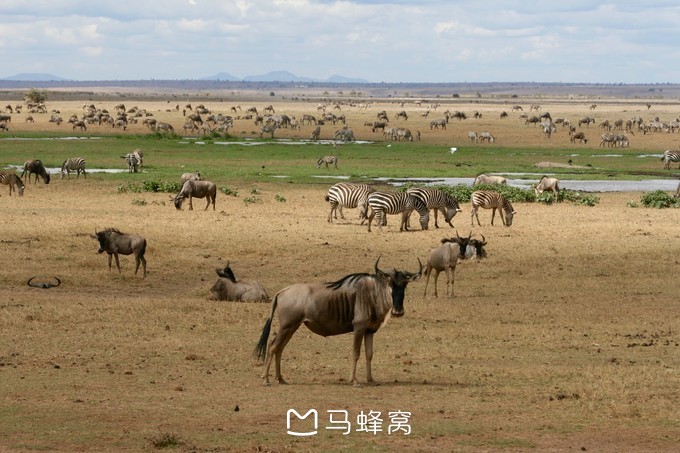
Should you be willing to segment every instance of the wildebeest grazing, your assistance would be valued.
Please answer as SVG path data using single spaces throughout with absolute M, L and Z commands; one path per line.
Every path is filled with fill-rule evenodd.
M 241 280 L 237 281 L 235 276 L 227 261 L 227 265 L 222 269 L 217 269 L 216 272 L 220 278 L 218 280 L 211 289 L 211 300 L 221 300 L 246 302 L 255 301 L 268 301 L 269 298 L 265 289 L 259 282 L 252 280 Z
M 375 274 L 361 273 L 350 274 L 334 282 L 309 284 L 294 284 L 283 289 L 274 296 L 270 315 L 266 322 L 256 349 L 259 360 L 266 359 L 262 378 L 265 385 L 269 385 L 269 371 L 272 359 L 275 358 L 276 380 L 282 384 L 286 383 L 281 374 L 281 360 L 282 352 L 294 333 L 303 323 L 313 332 L 324 337 L 354 332 L 353 344 L 350 381 L 354 386 L 359 386 L 356 376 L 356 367 L 360 354 L 362 341 L 364 342 L 366 358 L 366 378 L 368 383 L 375 384 L 371 371 L 371 362 L 373 354 L 373 337 L 390 314 L 398 318 L 404 314 L 403 303 L 407 284 L 420 278 L 422 274 L 422 263 L 418 260 L 420 268 L 416 273 L 394 270 L 387 272 L 381 270 L 378 265 L 380 258 L 375 263 Z M 269 343 L 269 351 L 267 345 L 273 318 L 278 307 L 279 327 L 277 335 Z
M 184 199 L 189 198 L 189 210 L 193 210 L 192 198 L 207 198 L 207 203 L 205 209 L 206 211 L 212 202 L 213 210 L 215 210 L 216 186 L 213 182 L 207 181 L 201 181 L 187 180 L 179 193 L 174 199 L 174 204 L 176 209 L 180 210 Z
M 539 182 L 535 188 L 535 193 L 537 196 L 546 191 L 551 191 L 557 199 L 559 195 L 559 180 L 556 178 L 548 177 L 544 175 Z
M 41 160 L 30 160 L 25 162 L 21 176 L 23 178 L 26 173 L 27 175 L 27 181 L 30 182 L 31 180 L 31 175 L 35 173 L 35 182 L 37 183 L 39 175 L 42 178 L 45 184 L 49 184 L 51 178 L 50 175 L 45 168 Z
M 98 253 L 106 252 L 108 255 L 108 265 L 110 271 L 112 266 L 112 257 L 114 257 L 120 274 L 119 254 L 127 255 L 134 254 L 136 263 L 135 274 L 137 274 L 140 262 L 143 266 L 144 279 L 146 276 L 146 260 L 144 256 L 147 244 L 146 239 L 138 235 L 123 233 L 115 228 L 107 228 L 100 232 L 95 231 L 93 238 L 97 239 L 99 243 Z

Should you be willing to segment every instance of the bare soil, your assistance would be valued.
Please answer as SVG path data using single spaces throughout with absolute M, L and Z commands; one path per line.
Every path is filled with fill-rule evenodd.
M 680 211 L 626 207 L 629 200 L 639 201 L 641 193 L 604 193 L 596 206 L 517 204 L 513 227 L 490 226 L 491 212 L 481 212 L 482 226 L 470 226 L 469 205 L 453 219 L 456 227 L 399 233 L 395 216 L 383 232 L 368 233 L 353 210 L 346 210 L 347 219 L 327 224 L 326 186 L 302 186 L 282 183 L 258 184 L 260 204 L 218 194 L 217 211 L 175 210 L 166 194 L 122 194 L 103 176 L 90 177 L 29 186 L 23 198 L 0 193 L 2 272 L 0 276 L 0 448 L 22 450 L 99 451 L 142 450 L 167 443 L 189 451 L 327 451 L 331 450 L 488 451 L 673 451 L 679 444 L 680 327 L 676 278 L 680 273 Z M 441 240 L 457 233 L 483 235 L 488 242 L 488 259 L 458 264 L 454 298 L 423 296 L 424 278 L 407 287 L 404 318 L 392 319 L 375 335 L 373 373 L 381 385 L 354 388 L 348 383 L 352 335 L 322 338 L 301 327 L 285 350 L 282 367 L 289 385 L 262 386 L 262 366 L 251 356 L 271 307 L 267 304 L 207 301 L 217 268 L 229 261 L 237 277 L 261 280 L 271 295 L 291 283 L 335 280 L 352 272 L 371 272 L 378 256 L 383 267 L 413 270 Z M 147 237 L 148 278 L 133 274 L 133 258 L 121 256 L 122 273 L 108 270 L 106 256 L 98 254 L 93 230 L 111 226 Z M 287 410 L 319 412 L 318 434 L 305 438 L 287 435 Z M 357 416 L 380 411 L 383 432 L 358 432 Z M 393 411 L 410 412 L 409 432 L 388 432 Z M 27 287 L 28 278 L 59 276 L 62 285 L 51 290 Z M 352 432 L 335 431 L 328 411 L 347 411 Z M 359 381 L 365 381 L 363 358 L 359 363 Z M 37 127 L 18 121 L 16 129 Z M 445 278 L 442 274 L 438 288 L 443 296 Z M 423 130 L 426 138 L 439 133 Z

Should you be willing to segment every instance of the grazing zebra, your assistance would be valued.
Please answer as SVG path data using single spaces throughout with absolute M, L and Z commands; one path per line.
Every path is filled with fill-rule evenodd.
M 424 188 L 414 187 L 408 189 L 407 193 L 422 200 L 428 210 L 432 209 L 434 213 L 435 223 L 435 227 L 439 229 L 438 222 L 438 212 L 441 212 L 445 219 L 446 223 L 453 227 L 451 220 L 457 213 L 462 212 L 457 201 L 447 193 L 441 190 L 432 188 Z
M 278 125 L 275 121 L 274 123 L 266 124 L 261 127 L 260 134 L 260 138 L 262 138 L 263 134 L 267 133 L 271 134 L 271 137 L 273 140 L 275 131 L 278 127 Z
M 483 142 L 481 143 L 488 142 L 493 143 L 495 142 L 495 138 L 492 133 L 487 131 L 484 131 L 479 133 L 478 138 L 479 142 Z
M 85 167 L 86 163 L 83 158 L 70 158 L 65 160 L 61 167 L 61 174 L 60 179 L 63 179 L 65 174 L 69 180 L 70 178 L 70 171 L 77 171 L 77 180 L 81 171 L 86 179 L 86 174 Z
M 384 224 L 386 226 L 386 214 L 402 214 L 400 226 L 400 231 L 408 230 L 408 218 L 414 209 L 420 214 L 420 225 L 423 230 L 427 230 L 429 221 L 429 211 L 424 202 L 418 198 L 405 192 L 374 192 L 368 195 L 368 204 L 371 209 L 371 213 L 368 217 L 368 230 L 370 233 L 372 220 L 377 216 L 377 223 L 381 231 Z
M 496 210 L 497 208 L 504 225 L 511 226 L 515 212 L 509 201 L 500 193 L 492 191 L 479 190 L 474 192 L 473 193 L 471 199 L 472 204 L 471 217 L 471 225 L 474 226 L 474 219 L 476 216 L 479 227 L 481 225 L 478 216 L 478 211 L 479 207 L 487 209 L 492 209 L 492 216 L 491 225 L 493 225 Z M 505 216 L 504 218 L 503 212 L 505 212 Z
M 350 208 L 360 207 L 360 211 L 359 215 L 362 225 L 367 218 L 367 212 L 368 208 L 367 201 L 367 197 L 374 190 L 367 184 L 341 183 L 337 183 L 330 188 L 325 198 L 326 201 L 330 203 L 331 208 L 328 217 L 328 222 L 332 224 L 333 218 L 337 218 L 337 211 L 339 210 L 341 218 L 345 219 L 342 209 L 343 207 Z
M 23 182 L 15 173 L 11 172 L 0 172 L 0 184 L 7 185 L 9 186 L 9 194 L 11 197 L 14 186 L 16 186 L 16 190 L 19 196 L 23 196 L 25 186 Z
M 336 168 L 337 168 L 338 157 L 336 156 L 329 155 L 327 156 L 321 157 L 317 162 L 317 168 L 318 168 L 322 167 L 320 166 L 324 164 L 327 169 L 330 163 L 331 164 Z
M 666 150 L 664 153 L 663 157 L 661 159 L 664 163 L 664 169 L 670 169 L 670 166 L 672 162 L 680 162 L 680 151 Z M 679 164 L 679 168 L 680 170 L 680 166 Z

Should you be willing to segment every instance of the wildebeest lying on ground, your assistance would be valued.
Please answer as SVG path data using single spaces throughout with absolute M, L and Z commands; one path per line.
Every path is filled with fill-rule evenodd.
M 324 337 L 353 332 L 354 336 L 350 380 L 353 385 L 359 386 L 356 376 L 356 367 L 360 354 L 362 340 L 365 346 L 367 383 L 375 384 L 371 371 L 371 362 L 373 354 L 373 336 L 379 329 L 390 314 L 398 318 L 404 314 L 403 303 L 407 284 L 418 279 L 422 274 L 422 263 L 418 260 L 420 268 L 416 273 L 393 270 L 387 273 L 378 268 L 379 257 L 375 264 L 375 274 L 362 273 L 350 274 L 334 282 L 307 284 L 294 284 L 283 289 L 276 294 L 272 303 L 271 313 L 264 326 L 256 351 L 259 359 L 266 359 L 263 375 L 264 384 L 269 386 L 269 371 L 272 359 L 275 358 L 276 380 L 282 384 L 286 383 L 281 374 L 281 358 L 283 350 L 295 332 L 303 323 L 313 332 Z M 267 352 L 267 343 L 271 328 L 273 317 L 279 307 L 279 331 L 269 344 Z
M 241 280 L 237 281 L 228 261 L 224 269 L 217 269 L 216 271 L 219 277 L 220 277 L 211 289 L 211 300 L 242 301 L 240 302 L 259 301 L 268 301 L 269 298 L 265 289 L 259 282 L 252 280 Z
M 213 210 L 215 210 L 216 189 L 216 185 L 209 181 L 202 181 L 186 180 L 179 194 L 174 199 L 174 204 L 176 209 L 180 210 L 184 199 L 189 197 L 189 210 L 193 210 L 192 198 L 207 198 L 207 203 L 205 209 L 206 211 L 212 202 Z
M 95 235 L 93 237 L 99 241 L 99 246 L 98 253 L 106 252 L 108 255 L 108 265 L 110 271 L 112 264 L 112 256 L 114 257 L 120 274 L 119 254 L 127 255 L 134 254 L 136 263 L 135 274 L 137 274 L 140 262 L 143 266 L 144 279 L 146 276 L 146 260 L 144 256 L 147 244 L 145 238 L 134 234 L 125 234 L 115 228 L 107 228 L 100 232 L 95 231 Z

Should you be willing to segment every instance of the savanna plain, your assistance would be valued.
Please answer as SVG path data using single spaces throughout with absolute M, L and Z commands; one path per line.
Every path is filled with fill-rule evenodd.
M 513 226 L 490 225 L 491 211 L 480 211 L 481 226 L 470 225 L 470 202 L 463 203 L 450 228 L 441 219 L 423 232 L 411 218 L 412 231 L 399 232 L 397 216 L 389 216 L 386 228 L 369 233 L 354 209 L 345 209 L 345 218 L 328 223 L 327 189 L 342 176 L 394 191 L 382 178 L 474 177 L 477 173 L 523 173 L 533 183 L 545 172 L 563 179 L 615 179 L 678 178 L 677 165 L 665 171 L 657 155 L 677 146 L 676 133 L 629 133 L 629 148 L 600 147 L 601 120 L 638 117 L 674 120 L 680 113 L 679 103 L 622 99 L 594 100 L 515 98 L 506 102 L 450 98 L 435 109 L 429 103 L 376 98 L 365 104 L 341 98 L 326 102 L 267 96 L 220 99 L 185 93 L 179 102 L 169 95 L 134 93 L 121 98 L 111 91 L 95 99 L 78 93 L 50 93 L 46 105 L 66 119 L 90 103 L 113 112 L 115 104 L 135 105 L 172 124 L 177 134 L 156 134 L 138 122 L 123 130 L 90 124 L 85 132 L 48 122 L 50 114 L 13 113 L 8 132 L 0 132 L 0 165 L 22 165 L 28 159 L 41 159 L 52 169 L 69 157 L 85 157 L 88 170 L 125 168 L 121 156 L 139 147 L 145 155 L 140 173 L 96 173 L 61 179 L 53 169 L 51 184 L 27 182 L 23 198 L 0 186 L 0 450 L 117 451 L 171 448 L 189 451 L 677 451 L 680 445 L 680 333 L 678 277 L 680 273 L 680 210 L 641 207 L 642 192 L 602 192 L 596 204 L 518 202 Z M 218 269 L 229 263 L 237 277 L 260 280 L 271 296 L 292 283 L 333 281 L 353 272 L 371 272 L 379 256 L 381 268 L 415 271 L 442 238 L 470 234 L 487 239 L 487 259 L 460 262 L 455 272 L 455 296 L 444 297 L 445 275 L 439 278 L 439 298 L 424 294 L 425 276 L 407 286 L 404 317 L 392 319 L 374 335 L 373 375 L 380 385 L 355 388 L 349 382 L 352 335 L 321 338 L 302 326 L 285 349 L 281 368 L 288 384 L 262 385 L 263 366 L 252 355 L 272 304 L 207 300 Z M 276 130 L 275 139 L 259 137 L 259 126 L 243 118 L 246 108 L 273 106 L 277 113 L 321 115 L 319 102 L 336 114 L 344 113 L 359 143 L 307 142 L 313 126 Z M 109 226 L 147 238 L 148 275 L 134 274 L 134 258 L 121 255 L 121 273 L 110 270 L 92 235 Z M 143 190 L 153 183 L 178 183 L 182 172 L 197 171 L 218 185 L 217 209 L 204 211 L 205 200 L 194 200 L 194 211 L 174 209 L 171 192 Z M 586 114 L 598 122 L 580 128 L 591 140 L 573 144 L 561 126 L 550 138 L 518 117 L 532 105 L 575 123 Z M 228 134 L 182 135 L 186 102 L 236 117 Z M 385 109 L 391 124 L 421 132 L 421 141 L 395 142 L 366 125 Z M 318 411 L 318 433 L 304 438 L 287 434 L 290 408 L 301 414 Z M 446 130 L 429 128 L 445 109 L 465 111 L 469 119 L 450 121 Z M 361 431 L 360 416 L 379 413 L 381 430 Z M 62 285 L 45 290 L 25 284 L 33 275 L 44 281 L 59 276 Z M 468 131 L 492 130 L 496 143 L 471 143 Z M 317 168 L 316 159 L 329 154 L 339 155 L 338 168 Z M 321 139 L 331 140 L 339 125 L 323 125 Z M 308 430 L 310 420 L 293 417 L 291 429 Z M 397 411 L 411 414 L 400 426 L 389 415 Z M 358 365 L 358 380 L 365 383 L 364 358 Z M 17 93 L 9 105 L 23 104 L 22 91 Z M 408 120 L 394 118 L 403 109 Z

